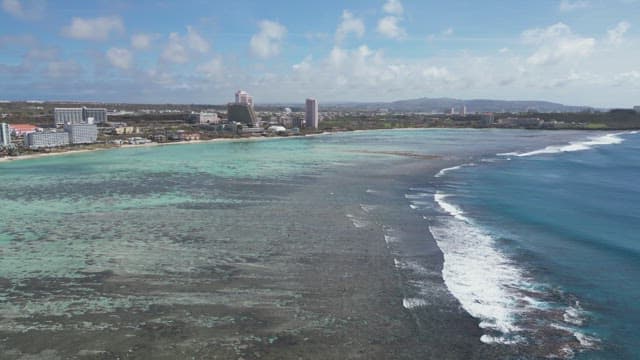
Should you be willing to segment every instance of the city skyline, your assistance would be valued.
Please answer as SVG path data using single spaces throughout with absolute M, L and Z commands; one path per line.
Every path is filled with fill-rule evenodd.
M 98 2 L 27 0 L 0 0 L 0 79 L 5 85 L 0 100 L 62 100 L 155 103 L 226 103 L 237 89 L 245 89 L 262 103 L 299 103 L 309 93 L 323 103 L 347 101 L 372 102 L 428 97 L 477 98 L 516 100 L 539 100 L 597 107 L 633 107 L 640 95 L 640 38 L 633 14 L 640 12 L 640 1 L 553 0 L 505 5 L 501 2 L 429 4 L 396 0 L 365 2 L 329 2 L 313 3 L 244 1 L 233 4 L 201 2 L 142 1 L 131 4 L 123 1 Z M 311 18 L 299 15 L 307 13 L 319 14 Z

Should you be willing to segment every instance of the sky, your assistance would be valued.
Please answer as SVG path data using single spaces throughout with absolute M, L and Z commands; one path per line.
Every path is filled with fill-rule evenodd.
M 629 107 L 640 104 L 640 0 L 489 0 L 485 1 L 373 0 L 325 0 L 321 1 L 249 0 L 221 1 L 209 0 L 0 0 L 0 100 L 72 100 L 105 102 L 225 104 L 239 88 L 248 91 L 257 103 L 301 103 L 309 96 L 321 102 L 364 102 L 446 97 L 469 99 L 543 100 L 596 107 Z

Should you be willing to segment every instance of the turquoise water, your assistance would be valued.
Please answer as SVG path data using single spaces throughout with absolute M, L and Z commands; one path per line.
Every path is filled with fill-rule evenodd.
M 499 329 L 498 334 L 507 334 L 506 339 L 525 342 L 537 337 L 541 341 L 555 333 L 565 343 L 558 350 L 567 355 L 575 353 L 579 359 L 637 359 L 640 342 L 640 217 L 640 135 L 627 133 L 609 137 L 600 143 L 549 148 L 542 151 L 532 148 L 519 152 L 489 158 L 484 162 L 463 167 L 447 174 L 446 180 L 439 188 L 444 199 L 442 204 L 456 207 L 463 221 L 446 223 L 449 228 L 437 228 L 438 235 L 446 237 L 469 223 L 468 232 L 491 243 L 498 253 L 487 252 L 485 260 L 491 262 L 491 257 L 500 257 L 493 265 L 505 274 L 501 277 L 481 281 L 508 281 L 509 286 L 502 287 L 500 295 L 511 300 L 500 301 L 491 297 L 497 294 L 485 294 L 483 299 L 492 304 L 494 312 L 506 308 L 511 320 L 498 319 L 509 323 L 513 328 Z M 488 307 L 479 311 L 486 317 L 493 318 Z
M 220 289 L 220 283 L 239 274 L 242 281 L 257 275 L 285 280 L 309 248 L 323 249 L 322 237 L 339 238 L 350 231 L 367 231 L 371 241 L 386 242 L 392 262 L 405 283 L 402 306 L 412 313 L 425 331 L 436 331 L 440 323 L 429 323 L 430 313 L 442 311 L 437 302 L 450 301 L 446 288 L 481 325 L 483 342 L 517 348 L 522 353 L 593 356 L 630 357 L 637 340 L 638 260 L 638 190 L 633 180 L 638 173 L 638 135 L 620 135 L 626 141 L 615 145 L 602 133 L 501 130 L 456 130 L 437 129 L 356 132 L 314 137 L 121 149 L 0 163 L 0 332 L 17 335 L 25 331 L 74 331 L 79 327 L 105 337 L 101 331 L 124 325 L 102 318 L 86 325 L 84 316 L 130 313 L 133 326 L 160 305 L 270 304 L 284 310 L 299 300 L 293 287 Z M 605 140 L 586 146 L 584 151 L 528 154 L 532 151 L 596 136 Z M 430 245 L 426 222 L 444 255 L 444 267 Z M 332 227 L 319 232 L 315 225 L 321 219 L 334 226 L 347 220 L 354 228 Z M 188 315 L 193 327 L 211 323 L 211 318 Z M 451 320 L 452 333 L 470 331 Z M 308 199 L 318 189 L 319 183 L 331 190 Z M 305 247 L 289 240 L 297 236 L 304 240 Z M 458 164 L 464 167 L 437 172 Z M 442 316 L 460 319 L 454 312 Z

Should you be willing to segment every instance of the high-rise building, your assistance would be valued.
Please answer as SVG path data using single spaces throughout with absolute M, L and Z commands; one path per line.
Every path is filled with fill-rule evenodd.
M 1 123 L 0 126 L 0 146 L 7 147 L 11 144 L 11 137 L 9 125 L 5 123 Z
M 248 105 L 252 107 L 254 106 L 253 102 L 253 98 L 247 92 L 242 90 L 238 90 L 235 94 L 235 103 L 238 104 L 243 104 Z
M 318 109 L 318 103 L 316 99 L 308 98 L 305 104 L 305 119 L 306 127 L 311 128 L 317 129 L 319 124 Z
M 258 121 L 255 113 L 253 108 L 249 104 L 239 103 L 229 103 L 227 106 L 227 111 L 228 121 L 234 123 L 236 122 L 251 126 L 256 126 Z
M 69 144 L 69 133 L 65 132 L 46 131 L 44 132 L 36 132 L 25 135 L 25 145 L 30 148 L 43 148 L 63 146 Z
M 101 124 L 107 121 L 107 110 L 104 108 L 83 108 L 83 119 L 85 123 Z M 93 121 L 90 120 L 93 119 Z
M 97 125 L 93 124 L 70 124 L 64 126 L 64 130 L 69 134 L 69 144 L 86 144 L 95 143 L 97 140 L 98 131 L 97 129 Z
M 54 120 L 56 126 L 67 124 L 79 124 L 83 122 L 83 108 L 54 108 Z
M 68 124 L 81 124 L 92 123 L 97 124 L 107 122 L 107 111 L 103 108 L 89 108 L 84 107 L 80 108 L 54 108 L 54 121 L 56 126 Z

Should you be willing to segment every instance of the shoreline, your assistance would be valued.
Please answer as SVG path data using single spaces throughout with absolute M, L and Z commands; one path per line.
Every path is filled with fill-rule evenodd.
M 176 142 L 160 143 L 155 142 L 143 144 L 128 144 L 116 146 L 91 149 L 73 149 L 65 151 L 46 153 L 41 153 L 15 156 L 15 157 L 8 156 L 0 157 L 0 164 L 4 162 L 10 162 L 56 156 L 79 154 L 93 152 L 121 149 L 152 147 L 180 145 L 193 145 L 220 142 L 233 142 L 256 141 L 278 140 L 302 137 L 312 137 L 324 135 L 333 134 L 332 132 L 322 132 L 324 133 L 312 134 L 302 136 L 280 137 L 282 136 L 272 137 L 259 137 L 237 138 L 217 138 L 206 140 L 197 140 Z

